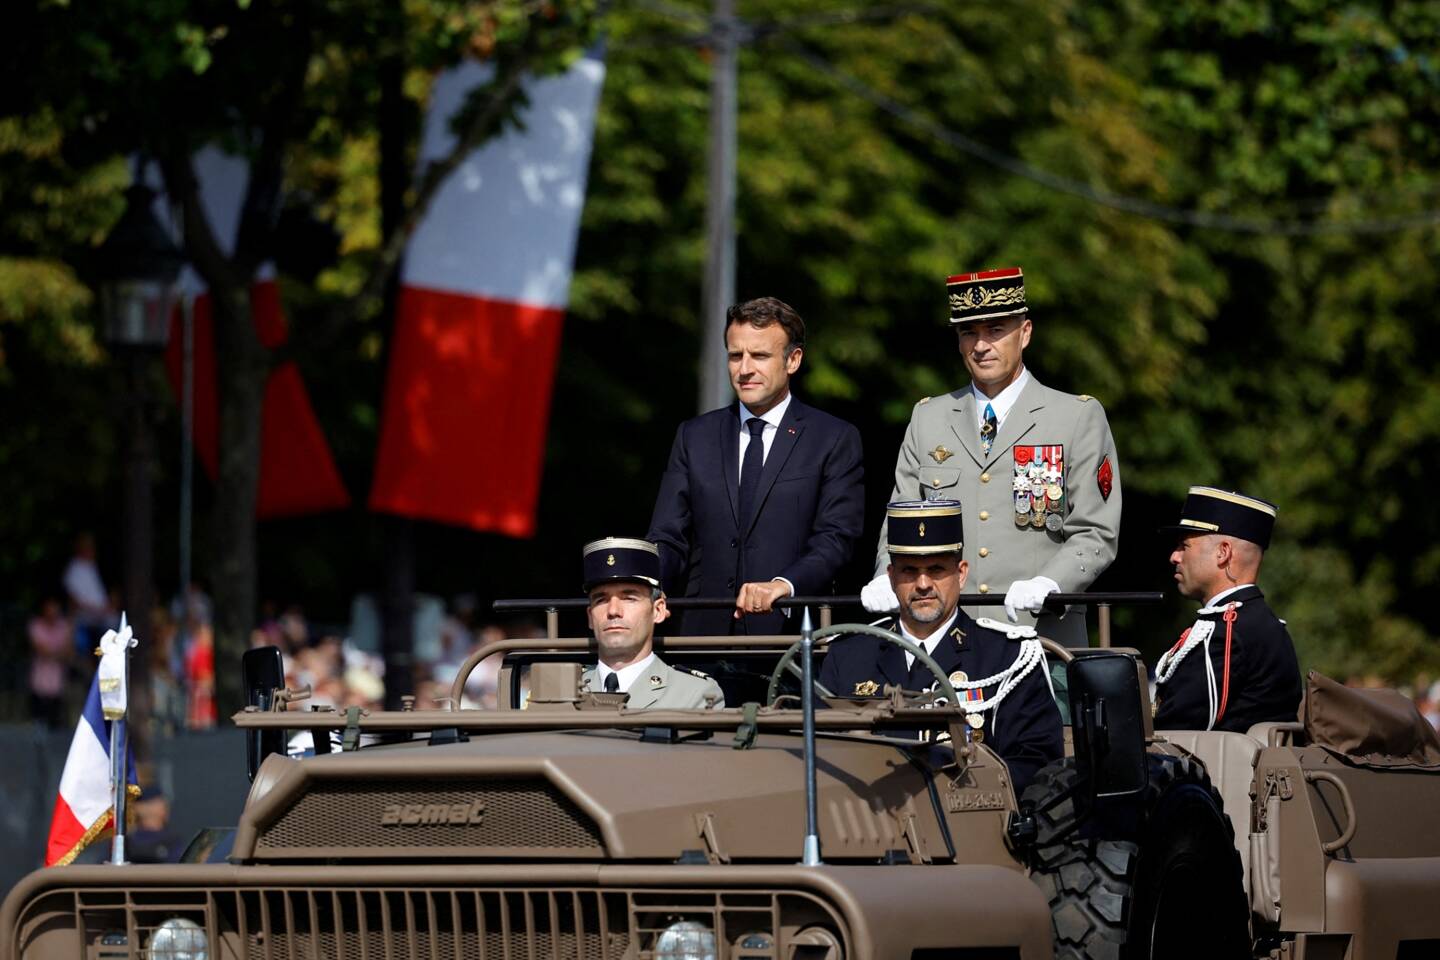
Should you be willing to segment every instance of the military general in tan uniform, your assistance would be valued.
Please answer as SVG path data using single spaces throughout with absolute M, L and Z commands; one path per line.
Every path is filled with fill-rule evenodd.
M 724 696 L 719 686 L 709 675 L 664 663 L 654 652 L 654 627 L 670 615 L 660 585 L 660 561 L 656 544 L 641 539 L 607 538 L 589 543 L 583 548 L 584 588 L 589 600 L 588 617 L 598 650 L 598 665 L 584 672 L 582 682 L 590 691 L 627 694 L 626 707 L 633 709 L 692 709 L 724 706 Z
M 1121 513 L 1120 470 L 1112 434 L 1102 405 L 1092 397 L 1071 395 L 1043 386 L 1025 366 L 1022 355 L 1032 336 L 1021 269 L 1013 268 L 949 277 L 950 320 L 972 382 L 944 396 L 922 399 L 915 407 L 898 455 L 891 500 L 953 498 L 963 503 L 967 536 L 963 554 L 976 592 L 1004 595 L 1006 616 L 1014 622 L 1035 624 L 1039 633 L 1072 647 L 1089 644 L 1084 611 L 1076 609 L 1063 616 L 1041 611 L 1048 593 L 1084 591 L 1115 558 Z M 867 610 L 894 610 L 897 604 L 885 573 L 888 551 L 883 528 L 876 556 L 875 579 L 861 591 Z M 971 617 L 985 613 L 972 607 Z

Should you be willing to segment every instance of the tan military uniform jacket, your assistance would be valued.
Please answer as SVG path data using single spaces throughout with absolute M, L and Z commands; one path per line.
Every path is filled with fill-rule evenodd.
M 630 709 L 701 709 L 706 707 L 707 697 L 714 697 L 714 708 L 724 707 L 723 692 L 716 681 L 706 674 L 670 666 L 657 656 L 646 670 L 631 685 L 626 707 Z M 582 673 L 583 688 L 596 692 L 602 692 L 595 667 Z
M 1110 428 L 1101 404 L 1092 398 L 1067 394 L 1043 386 L 1032 376 L 1003 422 L 989 454 L 982 452 L 974 394 L 968 385 L 945 396 L 917 403 L 897 457 L 892 500 L 958 499 L 964 507 L 964 557 L 970 568 L 965 591 L 1003 595 L 1013 581 L 1043 575 L 1055 581 L 1063 592 L 1083 592 L 1115 558 L 1121 514 L 1120 469 Z M 1063 446 L 1063 525 L 1059 531 L 1016 525 L 1014 496 L 1015 446 Z M 1060 618 L 1043 614 L 1035 625 L 1040 634 L 1074 647 L 1089 643 L 1081 609 Z M 876 576 L 884 573 L 890 560 L 883 524 L 876 557 Z M 965 608 L 969 616 L 1005 617 L 993 608 Z

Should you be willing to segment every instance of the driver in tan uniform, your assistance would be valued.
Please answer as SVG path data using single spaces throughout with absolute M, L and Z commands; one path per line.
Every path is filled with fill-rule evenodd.
M 583 674 L 583 682 L 589 691 L 627 694 L 626 707 L 633 709 L 693 709 L 724 706 L 724 695 L 716 681 L 706 674 L 665 663 L 654 652 L 654 627 L 670 615 L 660 585 L 660 564 L 657 545 L 642 539 L 607 538 L 587 544 L 583 549 L 584 589 L 589 598 L 588 617 L 598 650 L 598 664 Z

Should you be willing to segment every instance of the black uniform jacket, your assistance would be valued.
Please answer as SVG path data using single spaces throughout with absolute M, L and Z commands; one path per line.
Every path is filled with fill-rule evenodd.
M 1008 764 L 1018 798 L 1040 767 L 1063 756 L 1063 733 L 1061 716 L 1051 694 L 1043 662 L 1035 667 L 995 710 L 985 712 L 984 742 Z M 837 696 L 857 696 L 857 686 L 873 681 L 878 690 L 891 683 L 910 689 L 928 689 L 936 681 L 927 669 L 917 661 L 914 683 L 902 648 L 874 637 L 859 635 L 833 641 L 821 667 L 819 681 Z M 931 656 L 948 675 L 959 669 L 972 681 L 992 676 L 1014 663 L 1020 644 L 997 631 L 982 627 L 960 610 Z M 876 625 L 898 633 L 899 625 L 892 617 Z M 994 696 L 997 686 L 983 687 L 985 697 Z
M 1198 618 L 1217 622 L 1208 646 L 1215 676 L 1217 709 L 1222 698 L 1226 701 L 1213 729 L 1243 733 L 1256 723 L 1270 721 L 1295 722 L 1302 696 L 1302 682 L 1294 647 L 1285 625 L 1267 605 L 1259 588 L 1249 585 L 1223 598 L 1220 605 L 1237 602 L 1229 652 L 1228 697 L 1225 693 L 1226 667 L 1226 624 L 1221 611 Z M 1203 647 L 1196 647 L 1185 658 L 1166 682 L 1157 686 L 1156 729 L 1205 730 L 1209 717 L 1209 699 Z

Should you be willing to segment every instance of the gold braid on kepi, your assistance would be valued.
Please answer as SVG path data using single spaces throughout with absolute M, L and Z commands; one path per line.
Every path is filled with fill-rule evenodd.
M 583 549 L 583 578 L 582 589 L 586 591 L 601 583 L 611 581 L 637 581 L 658 587 L 660 583 L 660 564 L 657 545 L 643 539 L 610 537 L 587 543 Z
M 950 324 L 955 325 L 976 321 L 1025 314 L 1027 310 L 1023 274 L 1019 267 L 951 275 L 947 280 L 950 311 Z
M 919 555 L 946 553 L 959 553 L 963 546 L 963 522 L 959 500 L 938 500 L 894 501 L 887 506 L 887 534 L 888 546 L 890 554 Z

